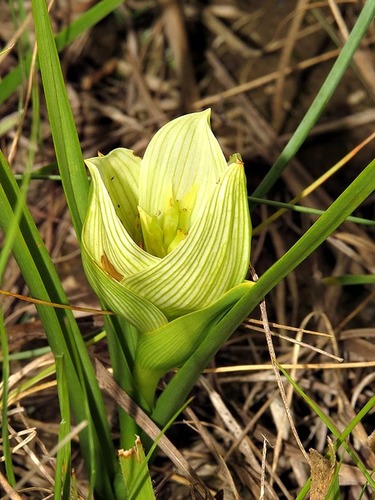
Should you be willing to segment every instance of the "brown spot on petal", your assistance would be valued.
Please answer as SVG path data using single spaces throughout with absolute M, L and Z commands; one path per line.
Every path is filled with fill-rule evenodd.
M 120 282 L 123 278 L 123 277 L 124 276 L 117 272 L 113 265 L 109 260 L 105 254 L 103 254 L 101 258 L 101 265 L 104 271 L 105 271 L 115 279 L 115 280 Z

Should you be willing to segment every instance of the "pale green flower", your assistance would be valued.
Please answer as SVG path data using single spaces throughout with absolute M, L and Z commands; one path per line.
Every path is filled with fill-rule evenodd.
M 116 313 L 123 316 L 141 332 L 152 332 L 180 317 L 209 307 L 229 291 L 244 281 L 249 266 L 251 229 L 243 164 L 239 155 L 232 155 L 228 165 L 209 125 L 210 110 L 180 117 L 163 126 L 150 142 L 142 160 L 127 149 L 116 149 L 107 155 L 86 160 L 92 179 L 91 195 L 82 235 L 82 250 L 84 267 L 91 285 L 105 305 Z

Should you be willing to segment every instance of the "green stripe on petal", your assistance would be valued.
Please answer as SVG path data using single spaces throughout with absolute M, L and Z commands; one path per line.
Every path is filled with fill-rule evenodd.
M 92 191 L 89 203 L 88 211 L 83 227 L 82 238 L 85 242 L 87 250 L 94 260 L 100 265 L 104 253 L 119 274 L 123 276 L 127 276 L 137 273 L 152 264 L 158 262 L 158 258 L 142 250 L 133 240 L 118 217 L 113 203 L 106 188 L 98 167 L 93 161 L 87 159 L 86 163 L 90 171 L 92 178 Z
M 177 201 L 183 199 L 196 188 L 196 198 L 192 212 L 192 220 L 200 216 L 206 204 L 207 195 L 225 170 L 227 164 L 219 144 L 212 132 L 209 124 L 210 110 L 206 110 L 202 112 L 189 114 L 176 119 L 163 126 L 155 135 L 147 147 L 141 166 L 139 189 L 139 205 L 151 216 L 163 212 L 168 195 L 172 186 L 172 194 Z
M 124 284 L 152 302 L 170 319 L 207 306 L 233 287 L 244 280 L 248 270 L 250 255 L 251 225 L 247 202 L 246 183 L 242 161 L 238 160 L 226 167 L 219 184 L 215 184 L 214 191 L 209 199 L 201 219 L 194 222 L 188 236 L 176 249 L 160 261 L 141 272 L 123 280 Z
M 103 303 L 110 308 L 110 310 L 119 315 L 124 317 L 137 328 L 140 333 L 156 330 L 167 323 L 167 319 L 163 313 L 153 304 L 147 300 L 137 295 L 132 291 L 124 286 L 112 276 L 101 268 L 91 257 L 83 242 L 82 249 L 82 259 L 86 275 L 92 287 Z
M 88 166 L 94 164 L 97 168 L 114 206 L 117 215 L 123 225 L 133 240 L 138 244 L 141 240 L 141 232 L 137 206 L 138 206 L 138 187 L 141 159 L 134 155 L 133 151 L 123 148 L 117 148 L 105 156 L 95 157 L 85 161 Z

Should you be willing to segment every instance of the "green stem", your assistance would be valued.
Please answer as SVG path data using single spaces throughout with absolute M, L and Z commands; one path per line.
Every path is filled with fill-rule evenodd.
M 128 395 L 133 398 L 136 393 L 134 380 L 132 374 L 133 360 L 128 347 L 125 333 L 117 317 L 107 317 L 104 318 L 107 336 L 108 347 L 115 380 Z M 120 441 L 120 448 L 128 449 L 134 445 L 135 434 L 139 434 L 139 430 L 133 419 L 119 407 Z
M 145 411 L 149 414 L 154 406 L 155 400 L 155 396 L 157 385 L 159 381 L 163 374 L 157 371 L 148 370 L 136 364 L 134 371 L 134 378 L 137 389 L 137 393 L 141 396 L 143 401 L 142 408 Z

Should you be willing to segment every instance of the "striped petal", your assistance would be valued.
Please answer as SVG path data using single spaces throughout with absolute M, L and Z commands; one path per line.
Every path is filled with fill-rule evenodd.
M 139 186 L 139 206 L 151 216 L 164 212 L 166 200 L 170 197 L 170 192 L 175 200 L 182 200 L 187 198 L 191 192 L 196 190 L 194 205 L 192 209 L 191 220 L 198 218 L 205 208 L 207 196 L 226 168 L 227 164 L 219 144 L 212 132 L 209 124 L 210 110 L 206 110 L 202 112 L 186 115 L 169 122 L 160 129 L 149 143 L 142 161 Z
M 214 190 L 206 205 L 206 209 L 201 218 L 195 220 L 186 239 L 162 260 L 138 273 L 124 280 L 124 285 L 154 303 L 170 319 L 207 306 L 233 287 L 243 282 L 248 270 L 250 255 L 251 226 L 248 207 L 245 176 L 242 162 L 237 155 L 233 163 L 226 167 L 218 184 L 214 184 Z
M 127 213 L 135 211 L 129 207 L 124 209 L 126 197 L 123 198 L 123 206 L 121 213 L 118 206 L 119 197 L 112 199 L 106 186 L 110 183 L 114 173 L 112 163 L 108 163 L 108 157 L 99 157 L 92 160 L 86 160 L 92 179 L 92 191 L 83 229 L 82 238 L 88 253 L 100 267 L 103 262 L 103 258 L 108 260 L 114 268 L 117 278 L 121 279 L 139 272 L 151 264 L 158 262 L 158 258 L 142 250 L 135 242 L 125 227 L 125 223 L 120 218 L 125 218 Z M 120 196 L 128 190 L 126 184 L 117 189 Z M 110 175 L 106 174 L 108 165 L 110 165 Z
M 139 296 L 124 286 L 107 271 L 93 260 L 83 241 L 82 250 L 82 259 L 85 272 L 88 279 L 92 287 L 104 305 L 117 314 L 124 317 L 138 329 L 139 333 L 143 333 L 155 330 L 167 324 L 168 321 L 164 314 L 153 304 L 149 301 Z
M 133 151 L 123 148 L 117 148 L 105 156 L 100 155 L 85 161 L 90 170 L 95 166 L 100 174 L 102 180 L 115 209 L 116 214 L 124 227 L 132 239 L 136 242 L 141 242 L 141 234 L 138 210 L 138 187 L 141 162 L 141 158 L 134 155 Z

